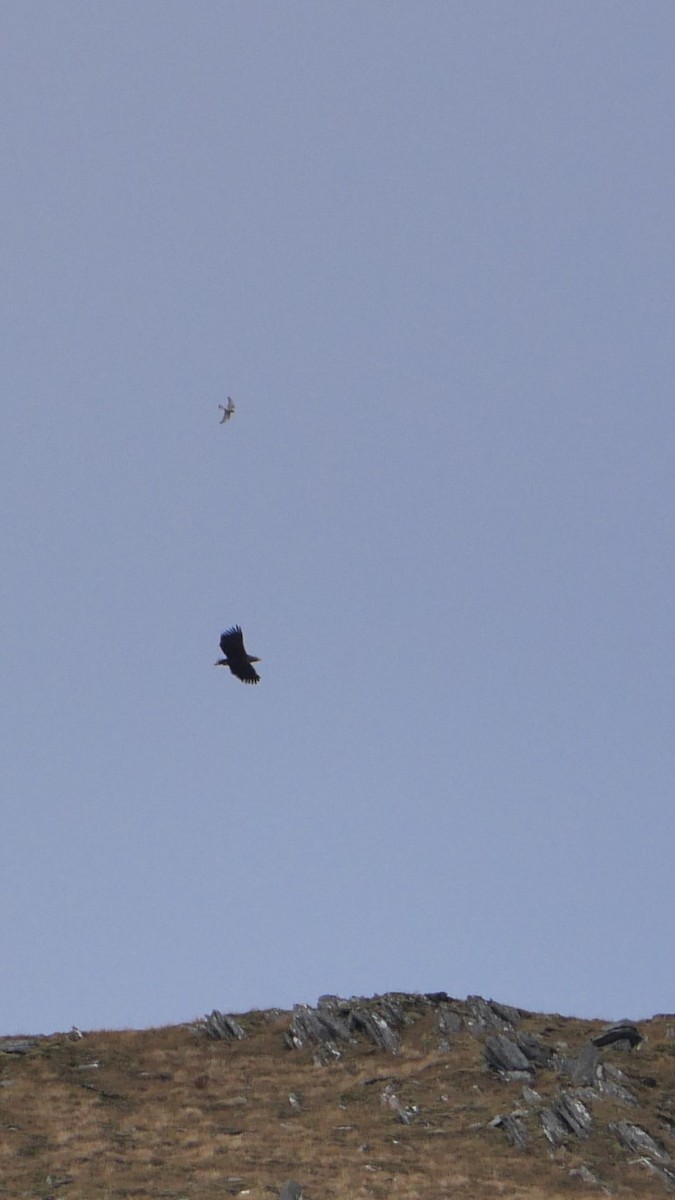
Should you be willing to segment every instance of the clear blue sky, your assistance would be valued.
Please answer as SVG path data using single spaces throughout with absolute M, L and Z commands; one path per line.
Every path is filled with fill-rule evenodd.
M 6 0 L 2 10 L 3 332 L 0 444 L 3 514 L 2 910 L 0 1032 L 139 1026 L 189 1020 L 215 1007 L 233 1011 L 394 989 L 479 993 L 532 1009 L 613 1018 L 673 1010 L 674 816 L 675 214 L 673 0 L 426 1 L 130 0 Z M 256 689 L 213 667 L 221 630 L 237 622 L 262 661 Z M 222 427 L 218 405 L 230 394 L 238 412 Z

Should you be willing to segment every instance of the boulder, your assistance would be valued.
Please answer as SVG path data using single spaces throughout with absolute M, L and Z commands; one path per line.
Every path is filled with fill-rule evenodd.
M 589 1136 L 592 1123 L 592 1116 L 581 1099 L 566 1092 L 561 1092 L 552 1102 L 549 1106 L 541 1110 L 540 1119 L 546 1136 L 553 1145 L 559 1145 L 572 1134 L 579 1138 L 585 1138 Z
M 289 1180 L 282 1187 L 279 1194 L 279 1200 L 303 1200 L 302 1186 L 297 1181 L 293 1180 Z
M 596 1070 L 599 1060 L 598 1047 L 590 1040 L 582 1048 L 576 1060 L 572 1060 L 570 1075 L 575 1084 L 592 1086 L 596 1080 Z
M 491 1029 L 503 1032 L 510 1032 L 514 1029 L 512 1022 L 503 1015 L 500 1006 L 477 995 L 467 996 L 466 1005 L 468 1011 L 466 1020 L 468 1028 L 473 1032 L 481 1033 Z
M 231 1041 L 240 1040 L 246 1037 L 245 1031 L 234 1018 L 214 1009 L 211 1014 L 204 1021 L 203 1027 L 208 1036 L 215 1039 Z
M 4 1039 L 0 1040 L 0 1052 L 13 1055 L 22 1055 L 26 1054 L 37 1046 L 37 1040 L 20 1038 L 22 1039 Z
M 484 1053 L 486 1064 L 489 1069 L 509 1078 L 529 1078 L 535 1068 L 518 1044 L 513 1039 L 501 1034 L 488 1037 L 485 1042 Z
M 667 1164 L 671 1163 L 671 1157 L 667 1150 L 653 1139 L 645 1130 L 638 1126 L 625 1121 L 610 1123 L 609 1128 L 621 1145 L 631 1153 L 645 1155 L 661 1164 Z
M 508 1142 L 515 1147 L 522 1150 L 526 1150 L 528 1143 L 528 1132 L 526 1126 L 518 1113 L 513 1113 L 505 1115 L 499 1115 L 487 1124 L 489 1128 L 502 1128 Z
M 598 1047 L 613 1045 L 618 1049 L 630 1050 L 639 1046 L 643 1038 L 636 1025 L 630 1022 L 624 1021 L 609 1026 L 601 1033 L 591 1039 L 594 1045 Z

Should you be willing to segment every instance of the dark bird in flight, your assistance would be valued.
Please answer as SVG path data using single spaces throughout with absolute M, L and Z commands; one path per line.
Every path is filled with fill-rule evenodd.
M 220 640 L 220 647 L 224 657 L 213 665 L 227 666 L 236 677 L 245 683 L 258 684 L 260 677 L 251 664 L 261 661 L 258 657 L 249 655 L 245 649 L 241 627 L 235 626 L 222 633 Z
M 222 410 L 223 414 L 220 423 L 226 423 L 235 412 L 235 405 L 231 398 L 228 395 L 228 403 L 226 407 L 220 403 L 218 407 Z

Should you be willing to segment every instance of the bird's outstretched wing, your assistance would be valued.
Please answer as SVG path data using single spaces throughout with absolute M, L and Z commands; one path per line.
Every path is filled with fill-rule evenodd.
M 254 684 L 259 682 L 260 677 L 254 668 L 244 647 L 242 628 L 235 626 L 221 634 L 220 643 L 221 650 L 227 661 L 228 667 L 237 678 L 246 683 Z
M 235 664 L 230 664 L 230 668 L 232 672 L 237 678 L 246 683 L 256 684 L 260 681 L 260 677 L 250 662 L 246 661 Z
M 239 655 L 244 656 L 245 652 L 243 638 L 243 633 L 240 626 L 234 626 L 222 633 L 220 640 L 220 646 L 221 650 L 226 657 Z

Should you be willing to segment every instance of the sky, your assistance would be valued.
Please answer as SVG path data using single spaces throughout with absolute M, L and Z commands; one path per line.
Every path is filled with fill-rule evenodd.
M 612 1020 L 674 1010 L 674 844 L 675 200 L 672 0 L 365 0 L 100 0 L 5 0 L 0 17 L 3 338 L 0 425 L 3 666 L 0 1034 L 143 1027 L 190 1021 L 214 1009 L 236 1012 L 397 990 L 479 994 L 528 1009 Z M 214 668 L 221 631 L 236 623 L 261 661 L 257 688 Z M 237 413 L 219 424 L 228 395 Z

